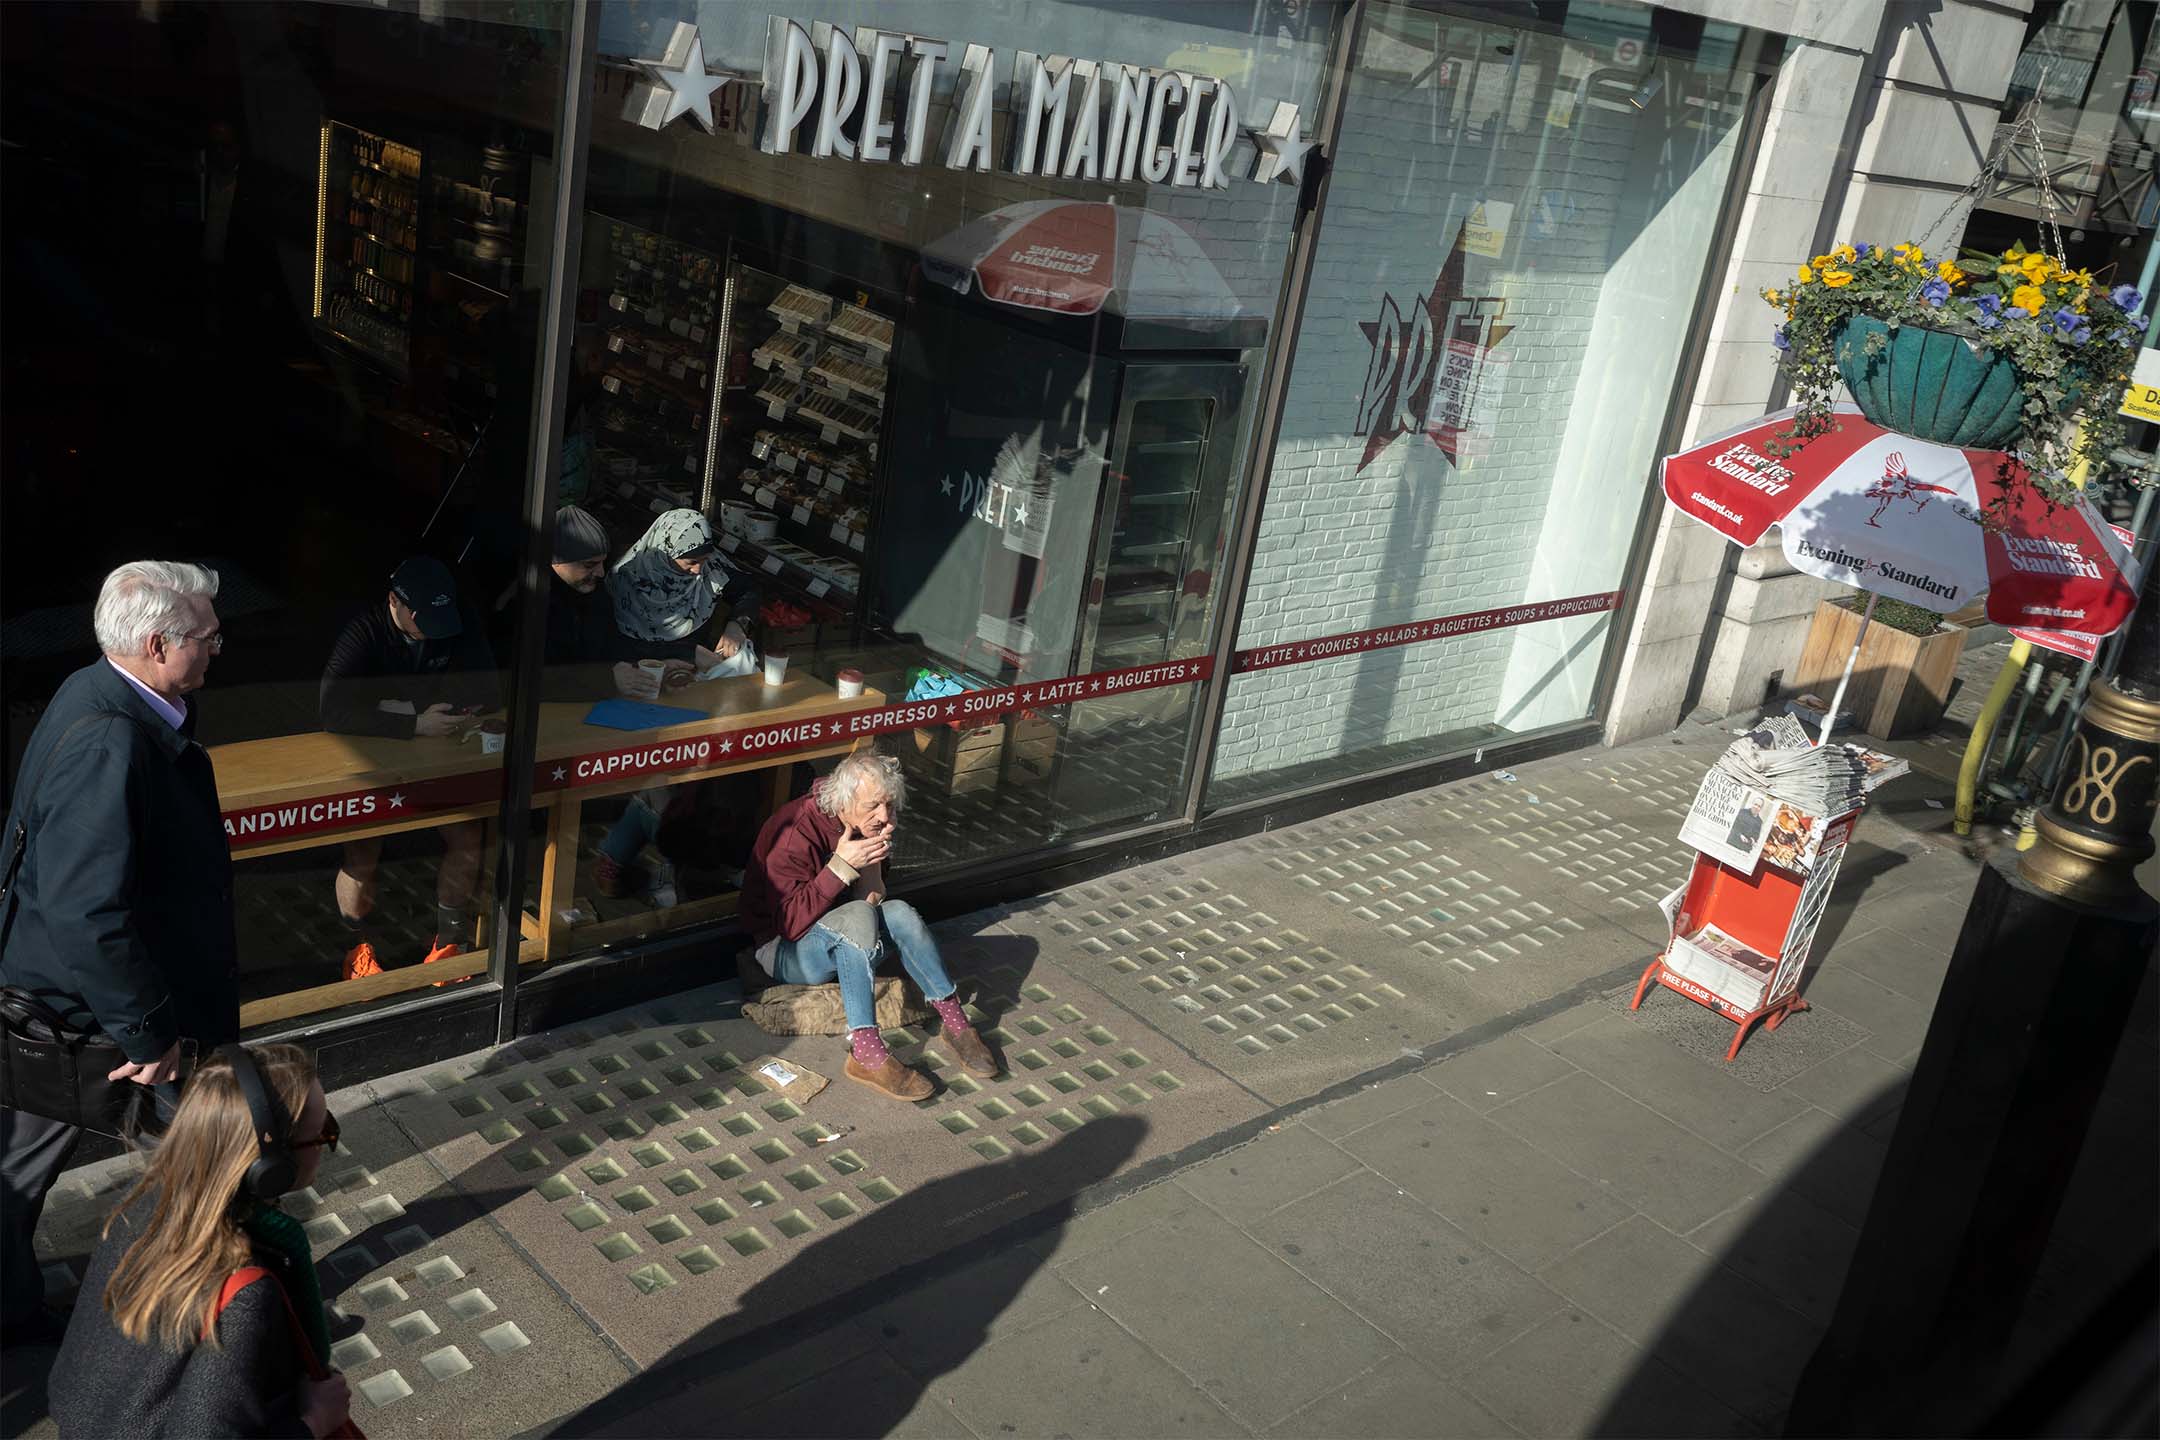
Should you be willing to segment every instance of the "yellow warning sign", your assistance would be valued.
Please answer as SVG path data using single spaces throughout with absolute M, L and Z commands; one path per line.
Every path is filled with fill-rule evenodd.
M 2160 424 L 2160 351 L 2146 346 L 2141 350 L 2118 413 L 2127 417 Z
M 1498 259 L 1503 253 L 1514 205 L 1508 202 L 1487 201 L 1476 205 L 1464 225 L 1464 247 L 1470 253 Z

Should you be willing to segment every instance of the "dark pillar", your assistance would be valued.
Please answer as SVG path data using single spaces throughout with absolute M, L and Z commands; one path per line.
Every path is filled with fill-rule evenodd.
M 2075 732 L 2057 792 L 2038 819 L 2039 844 L 1981 873 L 1829 1331 L 1800 1380 L 1787 1424 L 1788 1436 L 1969 1434 L 1984 1421 L 1989 1397 L 2018 1378 L 1998 1371 L 2079 1154 L 2135 997 L 2160 938 L 2160 905 L 2138 888 L 2132 872 L 2155 849 L 2152 833 L 2160 773 L 2160 563 L 2150 565 L 2116 680 L 2097 685 Z

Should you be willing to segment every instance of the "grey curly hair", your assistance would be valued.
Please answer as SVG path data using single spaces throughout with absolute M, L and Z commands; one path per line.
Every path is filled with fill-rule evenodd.
M 896 757 L 869 751 L 861 751 L 844 757 L 817 790 L 817 806 L 826 814 L 836 816 L 853 805 L 864 788 L 889 800 L 896 812 L 904 808 L 906 784 L 903 772 Z

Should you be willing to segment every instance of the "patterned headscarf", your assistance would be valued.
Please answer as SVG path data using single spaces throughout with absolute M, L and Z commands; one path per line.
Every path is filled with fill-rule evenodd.
M 620 630 L 631 638 L 660 642 L 680 640 L 700 633 L 711 620 L 716 599 L 732 577 L 716 551 L 706 554 L 702 574 L 683 573 L 673 562 L 676 558 L 711 550 L 713 535 L 709 522 L 697 510 L 677 509 L 662 514 L 617 564 L 609 580 Z

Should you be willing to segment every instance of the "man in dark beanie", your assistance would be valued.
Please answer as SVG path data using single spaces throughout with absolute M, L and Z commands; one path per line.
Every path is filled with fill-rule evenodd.
M 557 511 L 552 570 L 559 583 L 552 587 L 547 606 L 542 696 L 549 701 L 597 700 L 613 693 L 636 699 L 654 699 L 660 692 L 662 676 L 639 666 L 641 660 L 666 661 L 671 674 L 689 677 L 694 659 L 694 640 L 673 645 L 632 639 L 619 630 L 612 596 L 605 582 L 611 541 L 601 521 L 577 506 L 565 506 Z

